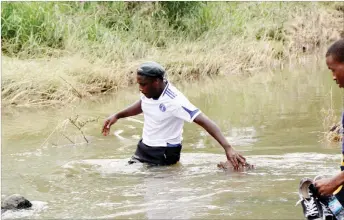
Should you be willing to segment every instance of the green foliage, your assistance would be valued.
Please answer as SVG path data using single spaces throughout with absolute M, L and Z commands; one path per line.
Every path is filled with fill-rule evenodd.
M 177 29 L 185 30 L 186 26 L 184 23 L 184 18 L 187 17 L 191 17 L 197 15 L 197 11 L 195 11 L 205 3 L 200 2 L 182 1 L 167 1 L 165 2 L 160 2 L 160 6 L 161 10 L 160 11 L 162 14 L 167 19 L 169 24 L 172 28 Z
M 25 57 L 45 56 L 46 51 L 53 50 L 75 51 L 86 48 L 98 57 L 104 50 L 113 50 L 121 47 L 121 51 L 116 50 L 118 54 L 131 50 L 134 57 L 141 57 L 135 52 L 138 51 L 136 44 L 142 47 L 156 47 L 165 48 L 176 43 L 188 41 L 192 42 L 211 38 L 215 41 L 227 41 L 237 35 L 244 39 L 280 41 L 285 42 L 284 24 L 291 11 L 297 11 L 310 5 L 311 3 L 277 2 L 206 2 L 186 1 L 140 2 L 78 2 L 2 2 L 1 30 L 2 38 L 2 52 L 10 56 L 16 56 L 21 54 Z
M 197 15 L 198 9 L 206 3 L 194 2 L 4 2 L 2 5 L 2 39 L 3 47 L 2 52 L 10 55 L 14 55 L 24 51 L 28 54 L 33 55 L 34 51 L 44 48 L 64 49 L 69 38 L 77 40 L 76 44 L 86 46 L 93 47 L 95 43 L 109 43 L 108 40 L 128 41 L 133 39 L 149 43 L 156 46 L 165 46 L 173 36 L 180 37 L 185 30 L 190 27 L 190 22 L 186 19 L 195 16 L 203 20 L 200 25 L 203 26 L 197 31 L 196 38 L 200 35 L 202 31 L 208 30 L 204 26 L 204 21 L 208 18 Z M 197 26 L 197 21 L 192 24 Z
M 337 36 L 334 30 L 342 30 L 342 21 L 339 16 L 342 4 L 310 2 L 305 3 L 295 2 L 92 2 L 79 1 L 75 2 L 2 2 L 2 49 L 4 70 L 2 84 L 3 102 L 12 105 L 53 105 L 61 102 L 68 103 L 110 91 L 117 91 L 130 85 L 135 82 L 134 67 L 144 60 L 155 60 L 165 66 L 172 81 L 179 81 L 199 79 L 205 76 L 228 74 L 253 74 L 260 71 L 283 67 L 286 60 L 291 66 L 300 59 L 303 63 L 304 47 L 311 52 L 325 45 Z
M 2 13 L 1 20 L 2 24 L 1 29 L 3 48 L 3 52 L 16 53 L 24 49 L 29 49 L 33 47 L 47 46 L 53 48 L 64 48 L 64 43 L 63 45 L 65 34 L 63 28 L 60 28 L 58 14 L 59 16 L 59 7 L 51 2 L 2 2 Z

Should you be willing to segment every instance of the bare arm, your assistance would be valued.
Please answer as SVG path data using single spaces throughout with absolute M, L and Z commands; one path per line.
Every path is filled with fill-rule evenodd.
M 219 127 L 211 120 L 205 115 L 201 112 L 194 120 L 195 124 L 196 123 L 205 129 L 212 137 L 218 141 L 218 142 L 224 149 L 225 150 L 227 159 L 231 162 L 234 168 L 238 168 L 239 163 L 245 164 L 246 162 L 245 158 L 234 150 L 232 146 L 231 146 L 223 135 Z
M 339 187 L 344 184 L 344 171 L 343 171 L 331 178 L 326 178 L 318 180 L 315 182 L 315 186 L 318 190 L 318 192 L 322 195 L 330 195 Z
M 102 132 L 104 136 L 108 135 L 111 125 L 117 122 L 118 119 L 128 117 L 137 115 L 141 113 L 142 113 L 141 102 L 141 100 L 139 100 L 123 110 L 119 112 L 108 117 L 105 121 L 103 127 Z

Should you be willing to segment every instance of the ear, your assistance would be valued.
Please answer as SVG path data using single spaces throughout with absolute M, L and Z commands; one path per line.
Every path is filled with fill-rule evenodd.
M 155 78 L 153 82 L 155 86 L 158 86 L 159 82 L 159 78 Z

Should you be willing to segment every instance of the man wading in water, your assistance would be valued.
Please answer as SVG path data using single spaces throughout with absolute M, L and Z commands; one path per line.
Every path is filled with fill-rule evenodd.
M 142 94 L 140 100 L 123 110 L 111 116 L 105 120 L 102 131 L 104 136 L 108 135 L 110 128 L 118 119 L 137 115 L 143 112 L 144 118 L 144 124 L 142 138 L 139 142 L 135 153 L 129 162 L 130 163 L 140 162 L 155 165 L 171 165 L 179 162 L 182 145 L 182 134 L 184 121 L 196 123 L 202 127 L 224 148 L 227 159 L 236 170 L 240 164 L 246 164 L 246 159 L 233 148 L 227 141 L 217 125 L 192 104 L 189 101 L 180 91 L 164 78 L 165 72 L 164 68 L 160 64 L 153 62 L 145 62 L 137 70 L 137 82 L 139 85 L 139 89 Z

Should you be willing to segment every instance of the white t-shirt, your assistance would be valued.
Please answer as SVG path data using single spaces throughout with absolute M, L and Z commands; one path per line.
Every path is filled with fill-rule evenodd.
M 184 121 L 191 122 L 202 112 L 192 104 L 190 102 L 180 91 L 168 82 L 160 97 L 156 100 L 148 98 L 141 94 L 141 106 L 144 116 L 144 124 L 142 138 L 143 143 L 149 146 L 167 146 L 167 144 L 181 144 Z

